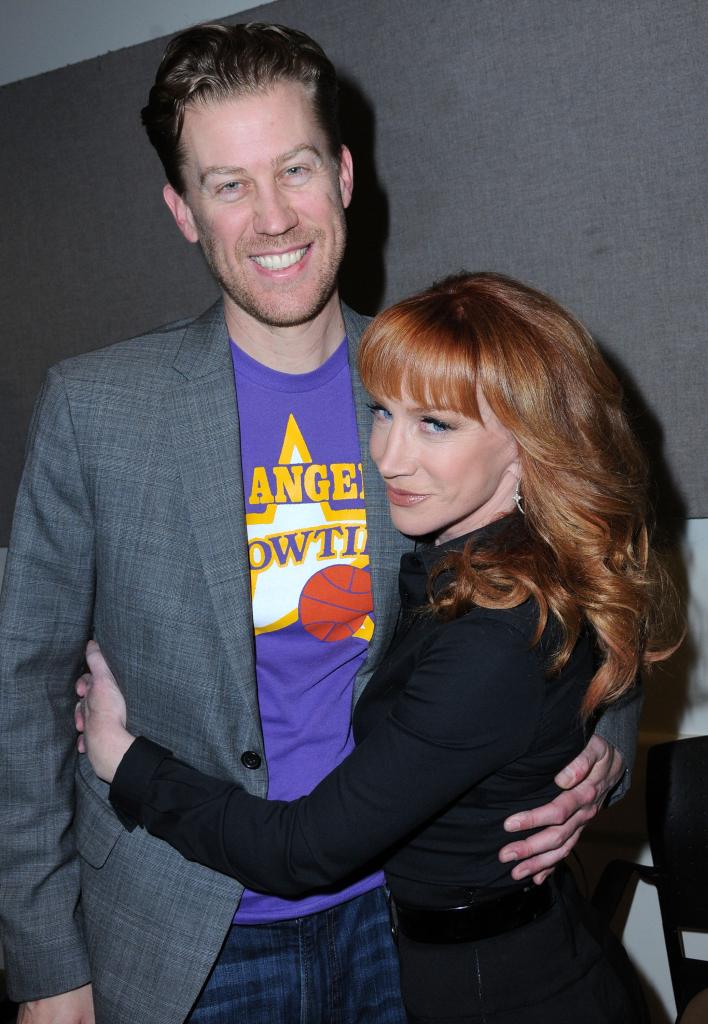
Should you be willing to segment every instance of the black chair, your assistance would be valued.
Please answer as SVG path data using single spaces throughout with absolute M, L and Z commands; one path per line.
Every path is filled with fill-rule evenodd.
M 708 986 L 708 961 L 692 959 L 685 955 L 681 933 L 683 929 L 708 932 L 708 736 L 665 743 L 651 747 L 648 753 L 646 791 L 647 824 L 653 867 L 617 860 L 607 865 L 596 888 L 592 902 L 608 921 L 612 918 L 628 882 L 634 874 L 656 886 L 673 989 L 679 1018 L 692 998 Z

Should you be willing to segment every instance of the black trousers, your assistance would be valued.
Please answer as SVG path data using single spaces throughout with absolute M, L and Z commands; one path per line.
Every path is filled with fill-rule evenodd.
M 444 945 L 417 943 L 399 934 L 402 995 L 410 1024 L 644 1024 L 648 1019 L 638 979 L 620 943 L 596 918 L 592 909 L 580 896 L 568 869 L 559 869 L 553 881 L 554 906 L 540 919 L 506 934 L 478 942 Z

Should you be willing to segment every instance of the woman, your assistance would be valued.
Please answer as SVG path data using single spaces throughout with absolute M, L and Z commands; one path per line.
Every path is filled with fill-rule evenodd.
M 391 648 L 360 699 L 354 717 L 357 749 L 310 794 L 290 803 L 262 800 L 183 765 L 164 749 L 126 732 L 123 700 L 94 649 L 90 661 L 98 676 L 79 679 L 77 722 L 94 768 L 111 785 L 111 799 L 128 826 L 142 825 L 194 860 L 237 877 L 249 887 L 288 896 L 331 883 L 375 857 L 384 859 L 400 956 L 403 996 L 411 1021 L 560 1022 L 632 1022 L 641 1015 L 570 881 L 562 874 L 538 887 L 513 881 L 496 857 L 509 811 L 544 802 L 555 794 L 553 775 L 584 746 L 586 728 L 600 707 L 628 692 L 642 666 L 667 655 L 669 646 L 659 614 L 672 608 L 647 540 L 645 465 L 623 415 L 619 385 L 580 324 L 546 296 L 498 274 L 461 274 L 398 304 L 373 321 L 362 342 L 359 372 L 374 400 L 371 453 L 386 482 L 394 524 L 424 544 L 401 560 L 401 619 Z

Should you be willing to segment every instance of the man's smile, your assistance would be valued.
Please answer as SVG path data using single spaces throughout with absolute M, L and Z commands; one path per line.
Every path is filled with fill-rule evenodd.
M 281 270 L 286 269 L 300 262 L 309 250 L 310 246 L 308 245 L 301 248 L 294 249 L 287 252 L 255 256 L 250 257 L 257 265 L 267 270 Z

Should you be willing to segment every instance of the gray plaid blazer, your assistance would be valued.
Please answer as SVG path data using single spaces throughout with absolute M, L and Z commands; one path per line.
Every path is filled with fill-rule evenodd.
M 267 792 L 267 766 L 248 771 L 239 759 L 245 750 L 263 751 L 256 691 L 248 561 L 238 427 L 227 333 L 220 302 L 197 320 L 172 325 L 139 338 L 62 363 L 50 371 L 35 412 L 6 569 L 0 617 L 0 719 L 6 740 L 0 758 L 0 887 L 0 917 L 10 993 L 17 1000 L 64 991 L 93 979 L 97 1020 L 103 1024 L 176 1024 L 187 1015 L 222 945 L 242 889 L 236 882 L 187 861 L 140 830 L 125 832 L 107 801 L 107 787 L 94 776 L 87 759 L 74 756 L 73 691 L 87 639 L 95 634 L 126 691 L 132 730 L 148 734 L 205 770 L 237 779 L 255 794 Z M 368 414 L 354 356 L 365 319 L 345 309 L 366 490 L 376 626 L 369 657 L 356 682 L 357 696 L 395 626 L 398 563 L 407 542 L 390 526 L 381 482 L 368 455 Z

